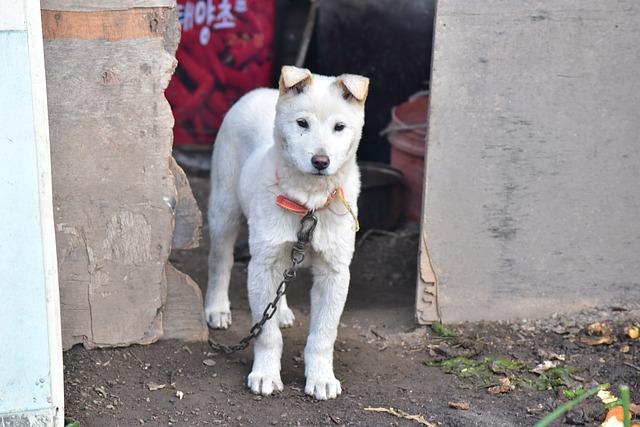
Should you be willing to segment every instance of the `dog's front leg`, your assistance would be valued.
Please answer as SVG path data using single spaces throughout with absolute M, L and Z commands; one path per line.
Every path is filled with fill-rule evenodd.
M 311 309 L 310 332 L 305 349 L 305 372 L 306 378 L 305 393 L 311 395 L 320 400 L 332 399 L 341 394 L 341 386 L 333 371 L 333 353 L 339 322 L 346 300 L 350 276 L 348 265 L 338 266 L 330 266 L 322 262 L 313 267 L 314 282 L 311 292 Z
M 254 394 L 270 395 L 274 390 L 283 391 L 283 385 L 280 375 L 283 342 L 278 323 L 278 315 L 276 314 L 273 319 L 266 322 L 263 327 L 262 332 L 255 341 L 254 348 L 254 360 L 252 370 L 248 377 L 247 384 Z M 277 285 L 274 273 L 274 266 L 266 262 L 259 256 L 253 256 L 248 267 L 248 296 L 254 323 L 260 320 L 267 305 L 274 299 Z

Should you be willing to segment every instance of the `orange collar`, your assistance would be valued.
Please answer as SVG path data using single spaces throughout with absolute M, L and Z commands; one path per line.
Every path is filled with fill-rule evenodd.
M 309 211 L 307 207 L 297 202 L 290 199 L 283 195 L 278 195 L 276 198 L 276 204 L 284 209 L 289 211 L 295 213 L 302 215 L 306 215 Z M 328 197 L 324 205 L 319 209 L 325 208 L 331 204 L 339 194 L 344 195 L 342 187 L 340 187 L 333 191 Z
M 348 201 L 347 201 L 342 187 L 339 187 L 329 195 L 324 205 L 320 209 L 326 208 L 328 206 L 337 198 L 340 200 L 351 216 L 354 222 L 353 230 L 356 232 L 360 229 L 358 220 Z M 288 198 L 283 195 L 278 195 L 276 198 L 276 204 L 286 210 L 297 214 L 304 215 L 308 214 L 310 210 L 305 206 Z

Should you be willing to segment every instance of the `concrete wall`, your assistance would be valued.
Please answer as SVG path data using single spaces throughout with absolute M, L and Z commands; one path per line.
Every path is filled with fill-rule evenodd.
M 439 0 L 437 12 L 431 91 L 422 265 L 418 308 L 424 310 L 424 321 L 438 317 L 438 311 L 420 302 L 421 298 L 437 305 L 444 321 L 541 317 L 554 312 L 569 312 L 591 306 L 621 305 L 640 299 L 640 71 L 640 4 L 632 0 L 523 1 L 519 0 Z M 431 271 L 435 272 L 437 290 L 428 284 Z

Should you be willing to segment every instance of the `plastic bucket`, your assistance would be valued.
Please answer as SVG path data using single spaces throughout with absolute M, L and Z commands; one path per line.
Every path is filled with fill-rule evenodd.
M 393 108 L 391 113 L 392 119 L 391 123 L 387 129 L 387 137 L 391 147 L 391 165 L 403 172 L 406 192 L 404 211 L 404 216 L 418 223 L 421 219 L 423 184 L 424 186 L 424 171 L 425 163 L 424 159 L 426 148 L 426 129 L 428 109 L 428 94 L 420 93 L 411 97 L 408 101 Z

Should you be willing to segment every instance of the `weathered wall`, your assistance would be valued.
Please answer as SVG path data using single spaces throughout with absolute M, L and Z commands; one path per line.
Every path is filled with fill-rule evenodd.
M 432 261 L 423 259 L 423 266 L 433 265 L 436 275 L 439 307 L 444 321 L 541 317 L 556 311 L 569 312 L 585 307 L 620 304 L 640 299 L 640 153 L 638 142 L 640 120 L 640 4 L 632 0 L 523 1 L 519 0 L 442 0 L 438 2 L 433 63 L 424 231 Z
M 60 275 L 63 339 L 65 349 L 82 342 L 87 347 L 121 345 L 152 342 L 163 336 L 168 287 L 183 285 L 183 280 L 174 280 L 183 273 L 175 272 L 169 282 L 165 273 L 173 236 L 177 202 L 191 196 L 188 184 L 181 183 L 182 195 L 178 194 L 173 172 L 180 168 L 170 163 L 173 119 L 164 92 L 175 66 L 174 54 L 179 36 L 175 9 L 163 1 L 137 1 L 134 8 L 125 7 L 123 2 L 108 2 L 43 0 L 43 25 L 52 153 L 54 201 Z M 192 219 L 182 233 L 185 246 L 197 244 L 201 222 L 200 214 L 196 207 L 178 215 Z M 201 308 L 192 297 L 192 309 L 196 317 L 201 314 Z M 203 321 L 195 326 L 202 337 L 206 327 Z M 102 9 L 96 12 L 76 11 Z

